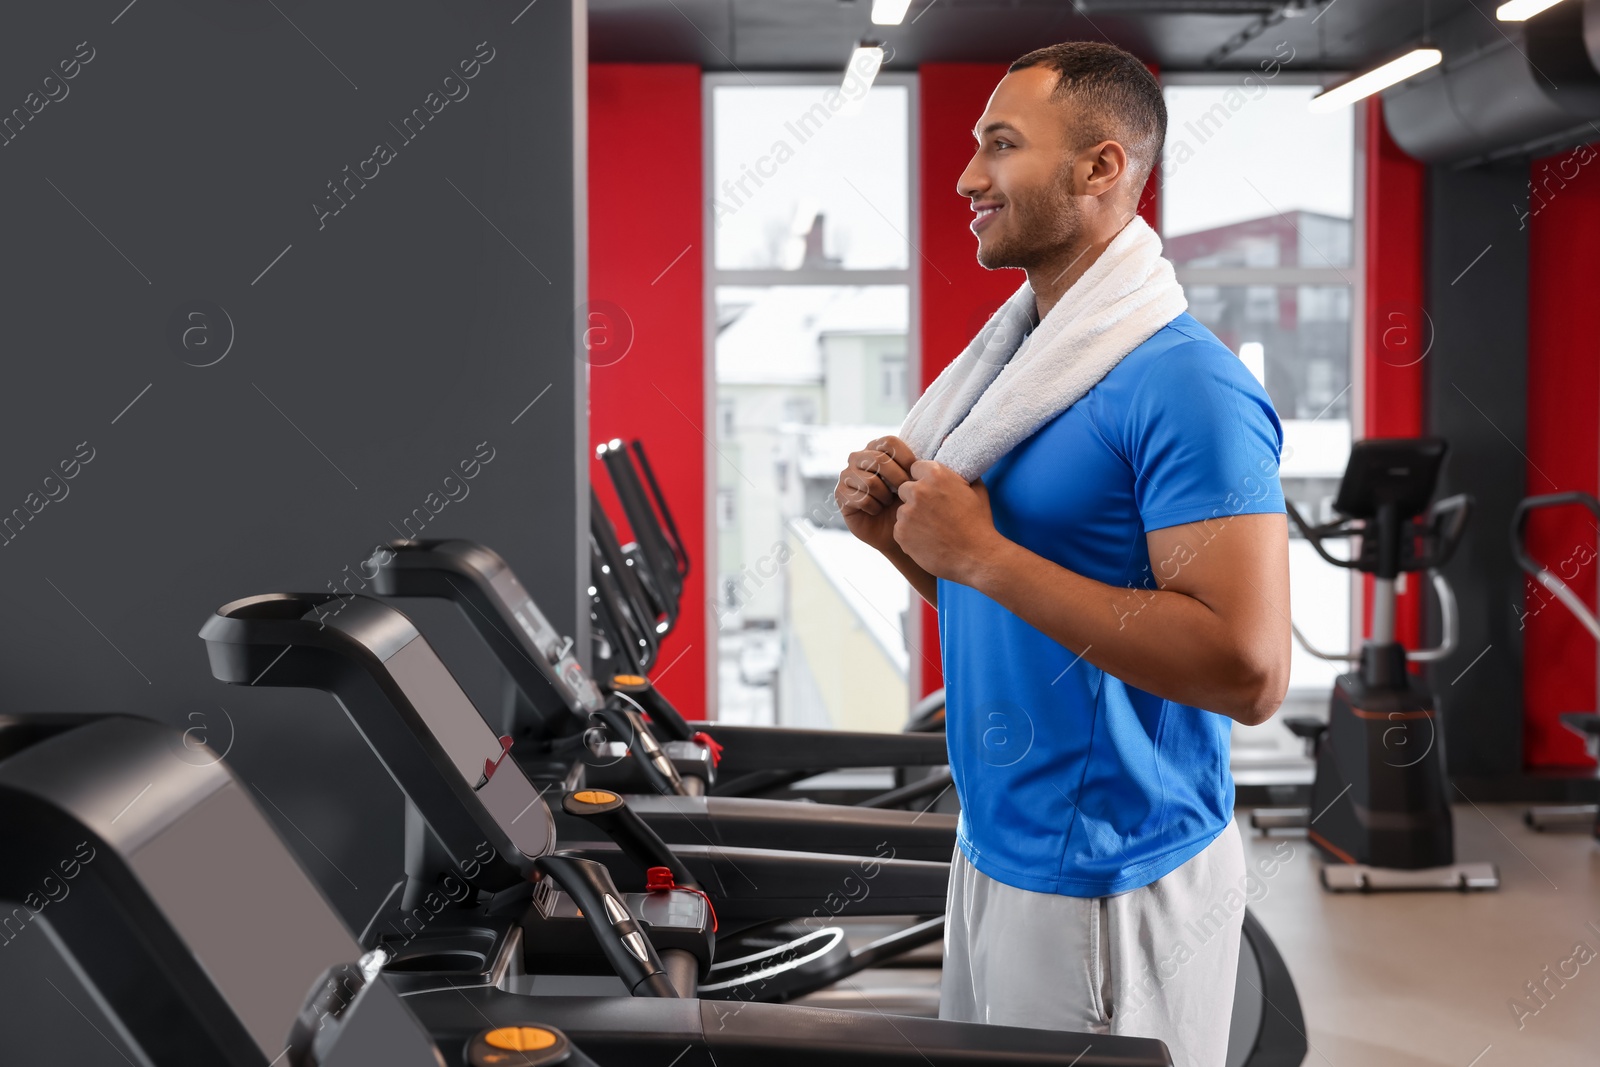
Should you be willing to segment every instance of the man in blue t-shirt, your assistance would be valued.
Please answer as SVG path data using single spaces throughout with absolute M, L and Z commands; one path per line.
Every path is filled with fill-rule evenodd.
M 1277 471 L 1282 430 L 1264 390 L 1238 358 L 1185 312 L 1129 352 L 1076 402 L 1021 441 L 973 483 L 890 436 L 853 454 L 835 493 L 851 532 L 884 554 L 939 614 L 951 766 L 962 809 L 951 879 L 941 1017 L 1164 1039 L 1180 1067 L 1221 1067 L 1226 1050 L 1244 902 L 1260 882 L 1245 868 L 1229 764 L 1230 725 L 1265 722 L 1283 699 L 1290 665 L 1287 532 Z M 1025 269 L 1041 323 L 1126 226 L 1163 143 L 1167 116 L 1159 84 L 1135 58 L 1106 44 L 1070 43 L 1024 55 L 998 85 L 974 131 L 978 146 L 957 187 L 973 204 L 981 265 Z

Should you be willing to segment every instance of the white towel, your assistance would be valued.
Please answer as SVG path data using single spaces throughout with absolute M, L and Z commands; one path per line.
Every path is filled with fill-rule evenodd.
M 994 463 L 1083 396 L 1127 355 L 1188 308 L 1171 263 L 1162 257 L 1160 239 L 1142 218 L 1134 217 L 1029 335 L 1036 310 L 1035 294 L 1027 281 L 1001 306 L 963 352 L 937 378 L 911 409 L 899 433 L 918 458 L 933 458 L 970 481 L 980 478 Z

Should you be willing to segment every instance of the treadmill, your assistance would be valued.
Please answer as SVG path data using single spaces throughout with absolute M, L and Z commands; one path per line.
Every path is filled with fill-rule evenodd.
M 603 510 L 591 503 L 591 535 L 596 546 L 596 564 L 591 571 L 597 640 L 595 667 L 598 682 L 608 690 L 624 692 L 644 705 L 668 740 L 691 740 L 697 730 L 719 753 L 720 778 L 715 791 L 725 795 L 745 795 L 777 789 L 832 769 L 875 767 L 941 769 L 949 762 L 944 737 L 926 733 L 889 733 L 769 726 L 733 726 L 710 721 L 696 723 L 694 730 L 648 680 L 648 672 L 655 662 L 656 647 L 639 633 L 647 610 L 638 607 L 642 594 Z
M 145 720 L 118 716 L 56 715 L 0 717 L 0 896 L 23 904 L 50 943 L 87 987 L 120 1042 L 102 1038 L 128 1063 L 225 1067 L 529 1067 L 593 1065 L 565 1036 L 527 1013 L 540 1002 L 526 1000 L 502 1010 L 502 1026 L 464 1020 L 430 1033 L 391 984 L 378 978 L 388 960 L 383 952 L 364 952 L 286 848 L 239 781 L 221 761 L 197 766 L 180 730 Z M 64 1053 L 59 1027 L 44 1018 L 5 1054 L 35 1062 Z M 50 901 L 36 900 L 41 884 L 62 883 Z
M 417 969 L 416 982 L 540 991 L 582 980 L 532 973 L 532 959 L 582 973 L 595 971 L 592 943 L 586 967 L 573 943 L 572 910 L 549 887 L 475 894 L 469 906 L 428 912 L 426 888 L 447 887 L 452 868 L 470 867 L 513 807 L 509 832 L 544 806 L 538 795 L 527 805 L 476 802 L 486 786 L 503 775 L 527 781 L 422 639 L 399 612 L 370 598 L 354 598 L 325 626 L 322 612 L 333 597 L 277 595 L 226 604 L 203 628 L 214 673 L 227 682 L 330 688 L 408 797 L 406 875 L 361 941 L 377 947 L 399 932 L 412 938 L 397 956 Z M 889 858 L 875 859 L 664 845 L 641 823 L 603 826 L 615 844 L 580 846 L 552 859 L 605 861 L 596 877 L 615 876 L 641 929 L 668 947 L 659 955 L 679 986 L 695 981 L 702 1000 L 736 1001 L 746 1013 L 763 1000 L 792 1000 L 874 966 L 926 938 L 931 920 L 893 940 L 852 950 L 844 944 L 838 919 L 854 915 L 942 915 L 947 865 Z M 1298 1064 L 1306 1051 L 1298 997 L 1283 961 L 1253 916 L 1246 913 L 1228 1067 Z M 626 822 L 626 802 L 601 790 L 574 790 L 561 804 L 567 819 Z M 672 906 L 709 890 L 717 901 L 709 966 L 693 951 L 707 942 L 699 909 Z M 560 951 L 544 946 L 530 955 L 517 951 L 524 926 L 556 940 L 546 915 L 569 922 Z M 650 993 L 660 987 L 622 985 L 610 978 L 612 992 Z M 785 913 L 805 918 L 783 925 L 771 917 Z M 461 970 L 423 971 L 456 960 Z M 419 928 L 415 901 L 424 901 Z
M 596 632 L 603 635 L 594 668 L 603 685 L 614 674 L 632 675 L 643 681 L 653 666 L 661 637 L 673 630 L 678 617 L 678 602 L 691 562 L 641 442 L 614 440 L 597 446 L 596 455 L 602 462 L 636 540 L 623 546 L 608 516 L 591 490 L 591 534 L 596 546 L 596 564 L 590 577 L 594 590 Z M 705 734 L 724 746 L 724 775 L 718 791 L 727 795 L 753 795 L 784 787 L 827 770 L 889 766 L 897 769 L 901 789 L 868 800 L 865 806 L 892 807 L 935 796 L 950 784 L 946 756 L 937 737 L 775 727 L 737 727 L 702 724 Z M 841 763 L 835 751 L 840 737 L 849 738 L 856 747 Z M 918 707 L 925 715 L 933 702 L 942 710 L 942 690 Z M 910 734 L 928 734 L 928 730 L 910 729 Z
M 197 767 L 179 729 L 122 716 L 6 716 L 0 727 L 0 895 L 20 900 L 33 891 L 36 876 L 75 856 L 73 890 L 34 919 L 89 986 L 128 1051 L 154 1067 L 498 1067 L 775 1064 L 972 1065 L 997 1062 L 1058 1067 L 1156 1067 L 1172 1063 L 1161 1042 L 759 1004 L 727 1005 L 669 997 L 529 996 L 489 983 L 430 982 L 380 952 L 363 952 L 227 766 L 220 761 Z M 602 918 L 590 927 L 622 941 Z
M 698 990 L 743 999 L 786 1000 L 812 991 L 941 937 L 949 863 L 899 858 L 888 841 L 876 855 L 856 856 L 722 846 L 708 841 L 668 846 L 618 793 L 551 782 L 536 788 L 407 617 L 382 601 L 360 596 L 272 594 L 234 602 L 220 608 L 202 628 L 214 676 L 233 684 L 316 688 L 332 693 L 406 796 L 406 880 L 395 887 L 366 944 L 389 934 L 435 933 L 450 919 L 472 918 L 487 957 L 520 938 L 526 973 L 606 973 L 635 965 L 625 958 L 598 960 L 577 919 L 606 915 L 594 901 L 622 886 L 644 932 L 665 945 L 664 961 L 640 957 L 625 991 L 663 995 L 662 972 L 682 995 Z M 845 915 L 920 917 L 924 920 L 853 951 L 832 919 Z M 555 850 L 562 841 L 603 842 Z
M 391 597 L 432 597 L 450 599 L 492 650 L 522 696 L 500 730 L 513 741 L 512 754 L 536 780 L 563 779 L 571 789 L 591 785 L 630 794 L 630 805 L 669 842 L 875 855 L 889 842 L 898 857 L 948 862 L 955 845 L 956 817 L 948 814 L 720 796 L 713 792 L 728 763 L 739 769 L 734 750 L 758 748 L 744 740 L 752 734 L 761 748 L 779 750 L 804 773 L 817 764 L 876 766 L 905 757 L 946 762 L 944 738 L 759 727 L 718 731 L 725 744 L 691 725 L 642 678 L 614 678 L 610 693 L 602 692 L 572 654 L 571 643 L 554 630 L 503 557 L 483 545 L 464 540 L 396 540 L 378 547 L 366 566 L 378 594 Z M 598 742 L 592 730 L 602 727 L 611 740 Z
M 819 1054 L 843 1062 L 1170 1064 L 1160 1041 L 967 1024 L 756 1002 L 761 995 L 783 1000 L 800 988 L 868 964 L 838 952 L 833 930 L 815 926 L 787 951 L 766 951 L 721 965 L 695 947 L 714 945 L 720 930 L 838 899 L 838 912 L 920 903 L 944 865 L 750 850 L 668 850 L 613 794 L 581 789 L 562 798 L 564 812 L 611 833 L 614 844 L 558 850 L 551 811 L 404 615 L 371 598 L 354 597 L 331 619 L 322 611 L 335 597 L 274 594 L 234 602 L 221 608 L 202 629 L 214 675 L 235 683 L 324 688 L 332 692 L 408 799 L 406 877 L 390 894 L 402 907 L 377 917 L 362 940 L 395 960 L 405 1000 L 435 1030 L 475 1017 L 495 1025 L 514 1007 L 561 1028 L 601 1063 L 665 1062 L 699 1043 L 712 1063 L 808 1063 Z M 618 1045 L 665 1054 L 661 1061 L 607 1058 Z M 448 888 L 452 876 L 471 889 L 458 897 Z

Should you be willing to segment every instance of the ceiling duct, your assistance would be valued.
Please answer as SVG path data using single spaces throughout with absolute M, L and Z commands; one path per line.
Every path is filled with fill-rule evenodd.
M 1567 0 L 1524 23 L 1520 42 L 1502 33 L 1492 43 L 1442 67 L 1435 75 L 1420 77 L 1386 92 L 1383 101 L 1385 121 L 1396 143 L 1409 154 L 1428 163 L 1465 166 L 1548 152 L 1600 139 L 1600 0 Z
M 1072 0 L 1075 13 L 1088 16 L 1099 15 L 1130 15 L 1193 14 L 1223 16 L 1249 16 L 1273 13 L 1287 7 L 1296 7 L 1294 0 Z

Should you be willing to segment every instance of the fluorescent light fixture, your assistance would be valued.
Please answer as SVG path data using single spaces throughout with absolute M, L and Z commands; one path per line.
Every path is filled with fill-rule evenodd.
M 845 102 L 838 112 L 842 115 L 852 115 L 858 112 L 866 98 L 884 58 L 884 49 L 877 42 L 861 41 L 852 53 L 840 90 Z
M 873 0 L 871 15 L 872 23 L 882 25 L 897 25 L 901 24 L 910 4 L 910 0 Z
M 1497 8 L 1496 16 L 1499 21 L 1524 21 L 1554 6 L 1561 0 L 1510 0 Z
M 1239 357 L 1246 367 L 1263 387 L 1265 386 L 1264 345 L 1259 342 L 1245 342 L 1240 345 L 1239 352 Z
M 1308 109 L 1317 113 L 1333 111 L 1375 94 L 1440 63 L 1443 54 L 1436 48 L 1416 48 L 1400 57 L 1327 90 L 1312 98 Z

